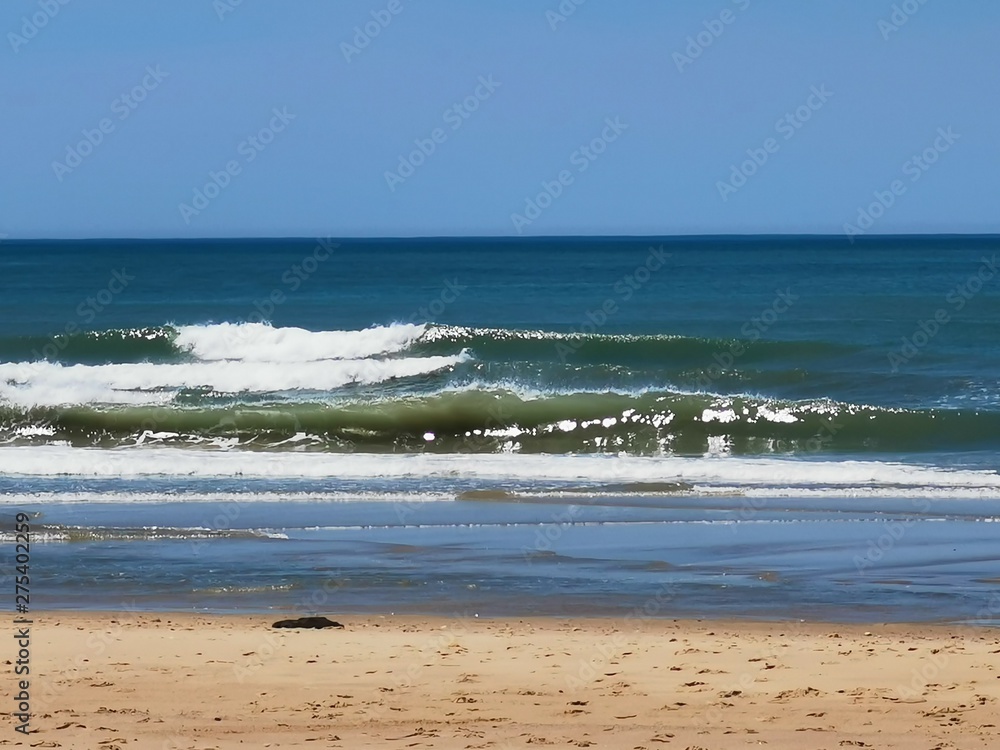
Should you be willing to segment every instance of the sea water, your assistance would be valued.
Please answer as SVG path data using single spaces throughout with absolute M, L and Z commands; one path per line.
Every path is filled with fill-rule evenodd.
M 37 607 L 477 613 L 618 614 L 639 610 L 651 615 L 983 620 L 1000 573 L 996 547 L 1000 501 L 1000 326 L 999 239 L 987 237 L 891 237 L 856 240 L 814 237 L 637 238 L 13 242 L 0 243 L 0 492 L 8 531 L 18 510 L 33 514 L 33 601 Z M 12 534 L 4 533 L 4 554 L 13 556 Z

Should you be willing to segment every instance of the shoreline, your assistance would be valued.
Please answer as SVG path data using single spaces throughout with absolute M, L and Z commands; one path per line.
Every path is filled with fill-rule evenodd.
M 927 629 L 956 630 L 967 629 L 989 633 L 991 628 L 997 628 L 1000 634 L 1000 610 L 990 619 L 971 617 L 961 620 L 940 619 L 934 620 L 905 620 L 872 619 L 868 620 L 812 619 L 789 617 L 734 616 L 727 614 L 699 616 L 660 614 L 640 614 L 637 607 L 616 613 L 506 614 L 452 613 L 437 611 L 415 611 L 383 612 L 342 609 L 335 613 L 325 610 L 310 612 L 295 608 L 265 610 L 250 608 L 235 610 L 201 610 L 118 608 L 67 608 L 40 609 L 27 615 L 37 623 L 44 619 L 154 619 L 170 618 L 174 620 L 195 619 L 233 621 L 246 620 L 247 624 L 262 625 L 282 619 L 316 616 L 324 616 L 344 623 L 348 620 L 360 623 L 376 622 L 437 621 L 444 623 L 458 621 L 494 623 L 515 621 L 529 623 L 582 623 L 609 626 L 639 623 L 694 626 L 699 625 L 739 628 L 752 626 L 799 628 L 836 628 L 844 631 L 882 629 Z M 7 612 L 13 618 L 15 613 Z
M 32 612 L 32 732 L 22 745 L 53 741 L 64 747 L 92 746 L 142 748 L 333 747 L 527 748 L 542 744 L 576 747 L 677 747 L 736 748 L 766 742 L 770 748 L 863 746 L 910 748 L 914 732 L 923 739 L 986 747 L 1000 722 L 1000 631 L 941 624 L 866 624 L 700 620 L 544 617 L 476 618 L 328 615 L 346 628 L 307 631 L 271 628 L 283 615 L 49 611 Z
M 168 493 L 173 480 L 164 480 L 162 503 L 60 505 L 58 501 L 19 506 L 23 512 L 40 512 L 33 579 L 46 582 L 40 603 L 61 609 L 96 608 L 113 612 L 129 605 L 164 612 L 307 612 L 324 607 L 356 615 L 391 613 L 428 616 L 467 613 L 493 617 L 648 614 L 683 619 L 710 618 L 795 619 L 856 622 L 978 622 L 983 607 L 1000 613 L 995 523 L 1000 516 L 1000 501 L 949 500 L 923 516 L 908 499 L 882 500 L 866 508 L 867 500 L 769 501 L 741 507 L 744 497 L 725 510 L 688 499 L 678 507 L 618 507 L 605 497 L 601 505 L 429 502 L 408 504 L 362 499 L 341 502 L 261 502 L 218 494 L 215 502 L 188 501 Z M 66 542 L 44 543 L 42 530 L 55 527 L 67 530 Z M 140 482 L 132 488 L 147 493 L 160 486 Z M 206 532 L 204 538 L 191 536 L 192 528 Z

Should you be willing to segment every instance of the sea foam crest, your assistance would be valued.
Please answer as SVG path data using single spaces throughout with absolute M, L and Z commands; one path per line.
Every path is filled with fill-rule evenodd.
M 176 327 L 174 346 L 196 357 L 196 362 L 172 363 L 143 362 L 96 365 L 65 365 L 44 361 L 0 364 L 0 402 L 22 407 L 98 404 L 133 405 L 167 405 L 181 389 L 197 389 L 223 393 L 270 393 L 300 390 L 327 391 L 350 385 L 369 385 L 396 379 L 431 374 L 468 360 L 465 350 L 457 355 L 420 357 L 391 356 L 404 353 L 426 333 L 427 325 L 396 324 L 360 330 L 310 331 L 299 328 L 277 328 L 261 323 L 225 323 Z
M 9 447 L 0 451 L 0 474 L 42 476 L 72 475 L 128 478 L 154 476 L 345 479 L 439 479 L 456 478 L 497 481 L 616 482 L 686 482 L 693 485 L 693 492 L 742 491 L 785 497 L 826 495 L 840 497 L 888 496 L 1000 498 L 1000 477 L 995 472 L 947 469 L 881 461 L 801 461 L 789 459 L 666 457 L 614 457 L 598 455 L 540 455 L 261 453 L 238 451 L 194 451 L 176 448 L 137 448 L 126 450 L 79 449 L 62 446 Z
M 220 393 L 268 393 L 298 390 L 326 391 L 353 384 L 368 385 L 390 380 L 434 373 L 465 361 L 469 356 L 464 352 L 458 355 L 417 358 L 335 360 L 261 364 L 253 361 L 226 361 L 173 364 L 136 363 L 91 366 L 83 365 L 66 366 L 47 362 L 0 364 L 0 401 L 23 407 L 86 404 L 165 404 L 181 389 L 206 389 Z
M 264 323 L 247 323 L 178 326 L 175 345 L 204 361 L 238 360 L 248 362 L 287 363 L 311 362 L 325 360 L 355 360 L 405 351 L 425 334 L 427 326 L 415 324 L 396 324 L 359 330 L 311 331 L 294 327 L 273 327 Z

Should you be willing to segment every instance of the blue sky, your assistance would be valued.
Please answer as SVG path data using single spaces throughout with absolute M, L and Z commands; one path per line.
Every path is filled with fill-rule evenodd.
M 0 180 L 0 234 L 16 237 L 122 237 L 505 235 L 748 233 L 842 233 L 848 224 L 867 233 L 999 231 L 1000 94 L 1000 4 L 992 0 L 842 0 L 586 1 L 460 0 L 128 0 L 7 0 L 0 10 L 0 95 L 4 118 Z M 368 24 L 378 35 L 354 47 L 355 28 Z

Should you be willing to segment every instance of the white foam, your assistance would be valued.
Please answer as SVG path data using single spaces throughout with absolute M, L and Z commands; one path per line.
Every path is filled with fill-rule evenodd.
M 991 471 L 951 470 L 936 467 L 873 461 L 799 461 L 791 459 L 756 458 L 632 457 L 602 455 L 448 454 L 363 454 L 303 453 L 140 447 L 109 449 L 73 448 L 62 446 L 0 446 L 0 474 L 23 476 L 54 476 L 63 475 L 132 478 L 158 476 L 271 478 L 402 479 L 471 479 L 497 481 L 561 481 L 607 483 L 636 482 L 686 482 L 694 485 L 695 491 L 730 488 L 737 492 L 780 492 L 781 496 L 808 496 L 818 491 L 847 496 L 952 496 L 958 488 L 964 496 L 1000 498 L 1000 475 Z
M 0 504 L 13 505 L 116 503 L 144 504 L 187 503 L 216 504 L 224 507 L 213 509 L 215 513 L 232 506 L 247 503 L 346 503 L 351 502 L 406 503 L 454 502 L 455 493 L 436 492 L 415 493 L 411 492 L 277 492 L 189 492 L 179 493 L 110 491 L 106 492 L 80 491 L 76 492 L 45 492 L 0 494 Z M 213 526 L 212 515 L 204 521 L 207 529 Z
M 19 426 L 14 431 L 14 435 L 22 437 L 36 437 L 43 436 L 50 437 L 55 435 L 55 429 L 48 426 Z
M 24 407 L 47 405 L 87 404 L 162 404 L 168 402 L 179 388 L 208 388 L 219 393 L 272 392 L 296 390 L 329 390 L 351 384 L 370 384 L 431 373 L 453 366 L 468 359 L 464 353 L 456 356 L 436 356 L 423 358 L 335 360 L 263 364 L 256 362 L 231 361 L 173 364 L 138 363 L 102 365 L 64 365 L 47 362 L 0 364 L 0 400 Z
M 404 351 L 418 340 L 428 329 L 425 325 L 397 324 L 350 331 L 310 331 L 296 327 L 277 328 L 261 323 L 222 323 L 210 325 L 179 326 L 176 341 L 177 346 L 188 351 L 199 359 L 205 361 L 236 360 L 248 362 L 285 363 L 312 362 L 326 360 L 354 360 Z

